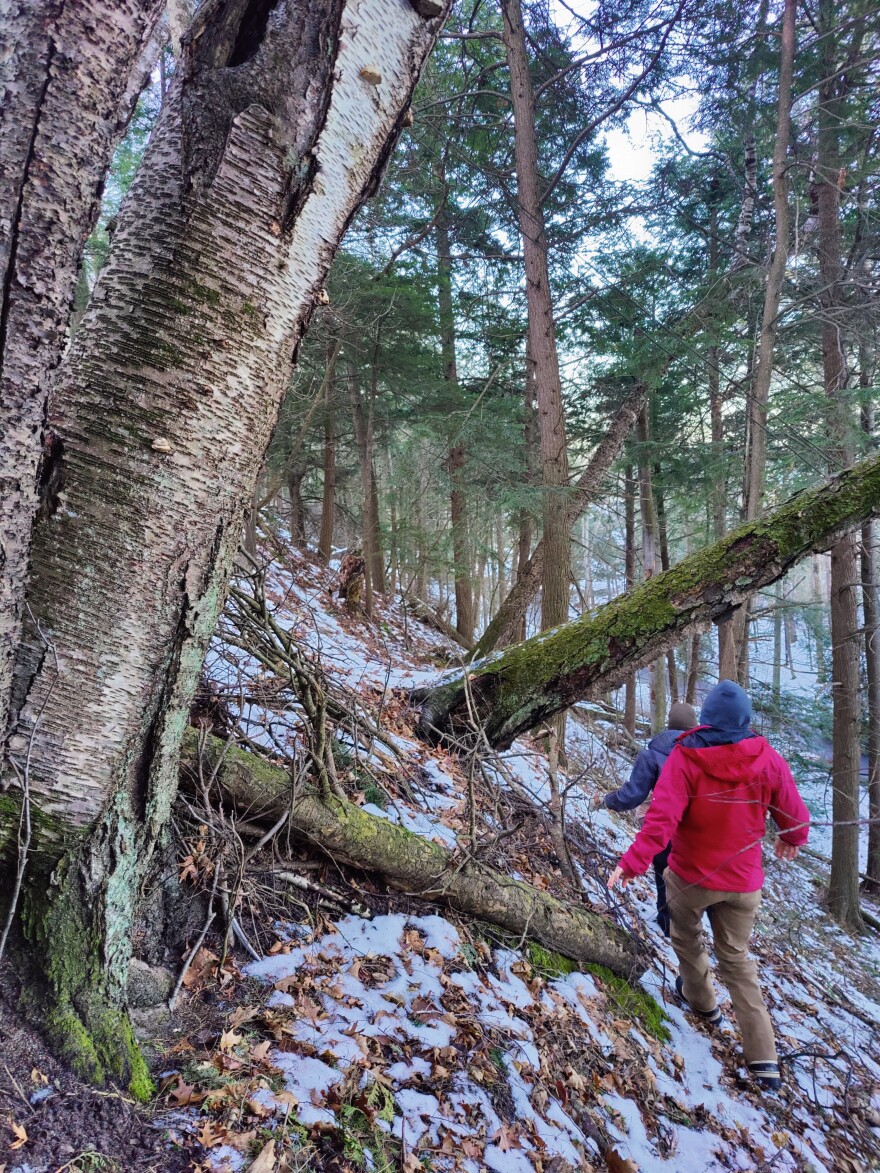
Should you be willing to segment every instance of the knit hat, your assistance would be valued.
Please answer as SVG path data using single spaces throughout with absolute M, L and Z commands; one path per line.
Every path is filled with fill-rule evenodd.
M 719 682 L 707 695 L 701 709 L 700 722 L 730 735 L 730 739 L 734 741 L 750 735 L 749 729 L 752 717 L 752 705 L 747 693 L 734 681 L 725 679 Z
M 691 730 L 699 724 L 695 709 L 688 703 L 679 701 L 672 704 L 669 711 L 667 727 L 676 730 Z

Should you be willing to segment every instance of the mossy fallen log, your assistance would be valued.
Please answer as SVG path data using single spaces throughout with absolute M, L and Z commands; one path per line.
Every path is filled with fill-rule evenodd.
M 636 669 L 657 658 L 686 635 L 725 618 L 754 593 L 776 581 L 807 555 L 829 549 L 843 534 L 880 512 L 880 456 L 873 456 L 817 488 L 803 491 L 759 520 L 737 528 L 720 541 L 687 557 L 674 567 L 576 621 L 551 630 L 470 666 L 466 674 L 413 693 L 413 700 L 422 706 L 420 726 L 425 737 L 468 736 L 477 718 L 491 746 L 506 747 L 517 737 L 576 702 L 618 686 Z
M 225 799 L 252 818 L 259 816 L 272 822 L 288 810 L 290 830 L 337 860 L 381 876 L 391 887 L 479 918 L 525 938 L 533 940 L 576 961 L 603 965 L 614 973 L 633 980 L 646 968 L 636 939 L 607 918 L 583 906 L 568 903 L 478 861 L 435 844 L 341 799 L 321 800 L 313 790 L 303 789 L 292 796 L 288 774 L 257 756 L 210 736 L 200 748 L 198 735 L 192 728 L 185 736 L 181 760 L 183 785 L 198 779 L 200 752 L 202 771 L 216 775 Z

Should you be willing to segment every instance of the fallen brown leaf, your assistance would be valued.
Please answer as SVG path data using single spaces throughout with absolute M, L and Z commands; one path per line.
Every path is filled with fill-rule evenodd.
M 274 1173 L 276 1167 L 275 1144 L 274 1140 L 268 1140 L 249 1167 L 249 1173 Z

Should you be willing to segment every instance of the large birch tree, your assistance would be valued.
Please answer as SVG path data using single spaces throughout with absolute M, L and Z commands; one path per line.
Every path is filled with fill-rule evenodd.
M 57 4 L 52 0 L 4 1 L 0 4 L 3 50 L 0 54 L 0 729 L 4 728 L 25 589 L 31 528 L 39 500 L 37 470 L 41 455 L 49 382 L 61 353 L 83 246 L 97 215 L 101 189 L 114 146 L 126 126 L 159 47 L 153 35 L 164 6 L 161 0 L 95 0 L 88 4 Z
M 57 1047 L 91 1078 L 116 1077 L 140 1097 L 149 1092 L 148 1076 L 134 1043 L 124 1006 L 137 889 L 176 792 L 180 742 L 208 638 L 218 617 L 244 517 L 296 352 L 337 244 L 356 209 L 375 187 L 445 8 L 432 0 L 280 0 L 272 5 L 246 0 L 205 0 L 183 41 L 182 56 L 143 164 L 122 207 L 110 257 L 58 376 L 46 433 L 42 519 L 33 535 L 27 629 L 17 654 L 7 767 L 30 828 L 21 922 L 26 953 L 34 971 L 30 995 Z M 14 820 L 6 809 L 3 830 L 14 837 Z

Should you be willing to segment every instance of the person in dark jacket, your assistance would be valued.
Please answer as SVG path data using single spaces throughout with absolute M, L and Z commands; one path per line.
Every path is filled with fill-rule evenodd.
M 610 793 L 596 796 L 593 803 L 595 809 L 602 806 L 617 812 L 633 810 L 648 801 L 669 755 L 677 739 L 686 731 L 693 729 L 698 723 L 696 711 L 691 705 L 684 702 L 676 702 L 670 707 L 666 729 L 652 739 L 636 758 L 629 780 L 621 787 Z M 654 860 L 655 883 L 657 891 L 657 923 L 667 937 L 670 932 L 670 920 L 667 901 L 665 880 L 663 874 L 667 866 L 669 846 L 658 853 Z

